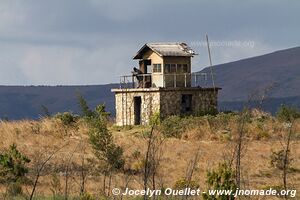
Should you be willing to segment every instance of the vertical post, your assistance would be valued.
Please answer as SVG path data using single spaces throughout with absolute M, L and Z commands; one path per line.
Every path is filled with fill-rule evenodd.
M 126 84 L 126 88 L 127 88 L 126 79 L 126 78 L 127 77 L 123 76 L 123 82 L 125 86 Z
M 211 56 L 211 52 L 209 42 L 208 36 L 206 33 L 206 38 L 208 51 L 210 66 L 211 74 L 212 82 L 214 90 L 215 93 L 215 87 L 214 74 L 212 62 Z
M 176 89 L 176 74 L 174 74 L 174 86 Z
M 124 94 L 122 91 L 121 95 L 122 94 L 121 100 L 123 101 L 121 101 L 122 105 L 122 116 L 121 114 L 122 118 L 122 126 L 124 126 Z
M 185 87 L 187 87 L 187 77 L 185 72 Z
M 132 88 L 135 88 L 134 77 L 134 75 L 132 75 Z

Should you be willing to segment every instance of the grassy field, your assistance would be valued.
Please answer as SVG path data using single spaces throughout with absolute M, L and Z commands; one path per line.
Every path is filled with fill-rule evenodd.
M 101 173 L 101 165 L 95 157 L 88 139 L 88 128 L 85 122 L 80 119 L 76 123 L 65 125 L 61 120 L 54 118 L 47 118 L 36 121 L 0 121 L 0 149 L 3 153 L 11 144 L 15 143 L 20 151 L 30 158 L 28 178 L 28 183 L 23 184 L 23 192 L 25 196 L 30 194 L 37 167 L 51 154 L 55 152 L 43 170 L 37 186 L 36 196 L 44 196 L 54 200 L 54 195 L 63 197 L 66 193 L 71 197 L 79 196 L 84 178 L 84 190 L 95 197 L 100 198 L 103 190 L 103 173 Z M 191 163 L 196 160 L 192 179 L 202 189 L 207 189 L 206 178 L 207 171 L 213 169 L 221 162 L 230 160 L 234 152 L 239 125 L 238 116 L 234 114 L 220 114 L 212 116 L 181 118 L 175 117 L 166 124 L 155 127 L 155 133 L 169 132 L 171 136 L 161 139 L 161 144 L 159 148 L 159 163 L 156 175 L 156 188 L 175 187 L 176 183 L 186 177 Z M 257 189 L 264 189 L 270 187 L 282 187 L 282 172 L 270 165 L 272 152 L 283 149 L 288 131 L 285 123 L 279 121 L 275 118 L 258 112 L 253 112 L 251 116 L 246 122 L 241 163 L 242 171 L 242 188 Z M 151 126 L 119 127 L 109 125 L 109 129 L 113 135 L 115 142 L 123 148 L 125 161 L 124 172 L 117 172 L 111 177 L 110 188 L 106 188 L 107 193 L 113 187 L 143 189 L 143 166 L 147 145 L 147 140 Z M 294 122 L 290 153 L 292 160 L 288 176 L 288 185 L 290 189 L 296 189 L 300 192 L 300 120 Z M 1 193 L 5 194 L 6 189 L 5 184 L 1 184 Z M 197 159 L 195 159 L 195 155 L 199 155 Z M 254 197 L 250 199 L 259 199 Z

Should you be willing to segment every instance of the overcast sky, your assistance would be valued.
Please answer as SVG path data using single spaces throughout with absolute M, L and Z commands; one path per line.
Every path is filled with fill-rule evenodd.
M 104 84 L 118 81 L 118 75 L 129 74 L 132 67 L 138 64 L 131 59 L 143 44 L 149 42 L 187 42 L 199 55 L 193 59 L 193 71 L 197 71 L 208 65 L 207 51 L 203 43 L 207 32 L 212 43 L 212 56 L 214 64 L 229 62 L 286 48 L 300 46 L 300 0 L 253 0 L 249 1 L 233 0 L 209 0 L 205 1 L 195 0 L 176 1 L 172 0 L 81 0 L 0 0 L 0 85 L 49 85 Z

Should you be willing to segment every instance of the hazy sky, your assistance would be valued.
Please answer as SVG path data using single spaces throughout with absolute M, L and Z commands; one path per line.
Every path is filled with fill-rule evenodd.
M 182 1 L 168 0 L 64 0 L 0 0 L 0 85 L 53 85 L 100 84 L 117 82 L 119 75 L 130 73 L 132 67 L 138 64 L 132 58 L 142 45 L 147 42 L 157 42 L 168 41 L 172 42 L 181 41 L 188 43 L 199 55 L 193 59 L 193 70 L 197 71 L 208 65 L 207 51 L 203 43 L 208 32 L 212 46 L 213 63 L 216 64 L 233 61 L 290 47 L 300 46 L 300 0 L 253 0 L 249 1 L 233 0 L 186 0 Z

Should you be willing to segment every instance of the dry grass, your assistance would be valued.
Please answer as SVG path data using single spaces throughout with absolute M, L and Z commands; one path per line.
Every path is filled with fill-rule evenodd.
M 78 167 L 81 163 L 83 155 L 90 160 L 94 159 L 93 153 L 88 141 L 88 130 L 84 122 L 80 121 L 73 126 L 69 127 L 64 125 L 57 119 L 43 119 L 39 121 L 27 121 L 29 120 L 10 122 L 0 121 L 0 150 L 2 151 L 13 143 L 17 144 L 19 150 L 28 156 L 32 161 L 30 165 L 32 169 L 37 161 L 61 146 L 67 145 L 57 153 L 51 161 L 46 173 L 42 177 L 37 192 L 39 194 L 51 195 L 51 181 L 53 173 L 57 173 L 61 180 L 61 189 L 63 192 L 64 186 L 64 172 L 66 164 L 70 161 L 72 167 L 72 171 L 70 177 L 70 194 L 79 194 L 79 178 Z M 193 179 L 199 183 L 202 189 L 206 187 L 205 180 L 207 170 L 214 168 L 219 163 L 231 156 L 234 144 L 234 139 L 236 134 L 237 124 L 235 117 L 227 118 L 223 116 L 217 119 L 195 118 L 188 121 L 181 138 L 167 138 L 164 144 L 161 165 L 158 172 L 158 183 L 159 187 L 173 187 L 176 181 L 185 176 L 188 163 L 194 156 L 198 149 L 200 150 L 200 159 L 197 165 Z M 283 124 L 270 117 L 266 119 L 253 118 L 251 122 L 247 123 L 246 128 L 247 135 L 245 144 L 245 148 L 242 160 L 243 181 L 245 188 L 260 189 L 268 186 L 281 185 L 281 177 L 280 172 L 270 167 L 270 158 L 271 152 L 281 149 L 286 131 L 283 127 Z M 117 143 L 123 147 L 126 160 L 126 168 L 134 169 L 138 169 L 142 166 L 141 161 L 145 152 L 146 144 L 146 140 L 143 136 L 143 132 L 149 130 L 149 127 L 130 127 L 124 128 L 110 127 Z M 292 188 L 300 190 L 300 123 L 298 120 L 295 124 L 296 139 L 292 143 L 291 150 L 291 154 L 293 158 L 293 165 L 296 170 L 287 177 Z M 102 176 L 96 173 L 95 164 L 90 164 L 91 173 L 88 178 L 86 188 L 89 193 L 97 194 L 102 186 Z M 133 177 L 129 183 L 129 187 L 136 188 L 142 188 L 142 177 L 138 174 Z M 126 175 L 122 174 L 117 174 L 113 179 L 113 185 L 117 185 L 121 187 L 125 185 Z M 133 155 L 139 152 L 141 157 L 137 158 Z M 26 187 L 30 191 L 30 185 Z M 33 176 L 32 172 L 29 176 Z

